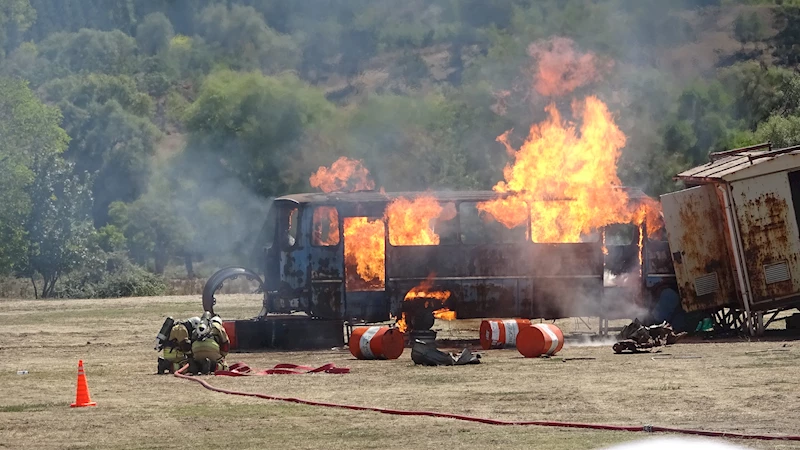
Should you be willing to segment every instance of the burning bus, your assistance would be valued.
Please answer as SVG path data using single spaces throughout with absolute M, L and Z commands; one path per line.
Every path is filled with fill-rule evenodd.
M 259 319 L 299 312 L 321 323 L 331 320 L 331 331 L 342 323 L 373 323 L 394 320 L 399 328 L 428 330 L 436 319 L 507 317 L 552 319 L 573 316 L 587 316 L 670 320 L 680 307 L 670 253 L 665 241 L 659 202 L 636 189 L 622 188 L 616 165 L 627 140 L 605 103 L 595 95 L 572 99 L 566 118 L 555 100 L 599 76 L 594 55 L 576 52 L 568 39 L 533 43 L 528 52 L 538 63 L 533 74 L 533 89 L 549 101 L 544 121 L 532 124 L 526 136 L 509 130 L 496 138 L 510 157 L 502 178 L 488 191 L 408 192 L 387 193 L 376 187 L 363 163 L 343 157 L 311 175 L 309 184 L 321 192 L 283 196 L 274 201 L 260 244 L 263 249 L 256 269 L 229 268 L 211 277 L 203 294 L 206 311 L 214 308 L 214 292 L 227 277 L 243 275 L 257 280 L 263 285 L 264 299 Z
M 215 293 L 226 279 L 241 276 L 258 279 L 263 291 L 263 306 L 254 323 L 299 314 L 308 318 L 315 327 L 329 322 L 328 330 L 342 330 L 342 323 L 353 324 L 394 321 L 400 329 L 429 330 L 436 320 L 506 317 L 551 319 L 578 316 L 609 318 L 643 317 L 658 310 L 659 301 L 675 289 L 670 254 L 656 224 L 656 232 L 648 232 L 646 219 L 655 202 L 639 190 L 615 188 L 624 193 L 628 208 L 642 220 L 638 223 L 611 224 L 580 236 L 575 242 L 538 242 L 533 216 L 538 206 L 495 191 L 408 192 L 388 193 L 375 190 L 287 195 L 274 200 L 259 241 L 260 251 L 258 268 L 226 268 L 209 278 L 203 297 L 205 311 L 214 311 Z M 513 202 L 518 209 L 513 227 L 494 217 L 491 208 L 499 202 Z M 570 205 L 571 199 L 543 199 L 552 207 Z

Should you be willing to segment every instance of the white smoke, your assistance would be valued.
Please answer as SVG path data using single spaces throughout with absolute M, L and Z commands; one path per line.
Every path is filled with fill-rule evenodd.
M 619 340 L 614 337 L 607 337 L 594 339 L 590 337 L 584 336 L 580 336 L 580 337 L 566 341 L 565 340 L 564 348 L 577 347 L 608 347 L 613 345 Z

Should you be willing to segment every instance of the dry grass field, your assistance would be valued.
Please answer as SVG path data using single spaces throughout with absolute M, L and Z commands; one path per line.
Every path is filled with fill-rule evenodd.
M 176 447 L 255 448 L 375 448 L 392 449 L 429 448 L 499 448 L 594 449 L 624 441 L 647 438 L 646 434 L 535 427 L 501 427 L 434 418 L 394 416 L 314 407 L 213 393 L 190 381 L 154 375 L 157 355 L 151 346 L 165 315 L 182 318 L 198 314 L 201 308 L 198 297 L 163 297 L 129 299 L 48 301 L 0 300 L 0 325 L 4 339 L 0 347 L 0 448 L 68 448 L 127 449 Z M 402 409 L 429 410 L 503 419 L 570 421 L 630 425 L 647 424 L 744 433 L 800 434 L 800 343 L 779 341 L 682 343 L 666 348 L 657 359 L 650 355 L 614 355 L 609 346 L 565 346 L 559 357 L 595 358 L 590 360 L 524 359 L 514 350 L 484 351 L 481 365 L 431 368 L 414 366 L 408 349 L 398 361 L 356 361 L 345 348 L 311 352 L 233 353 L 228 362 L 243 361 L 255 368 L 266 368 L 280 362 L 314 365 L 330 362 L 351 368 L 351 374 L 285 375 L 241 378 L 205 377 L 213 386 L 315 400 Z M 251 316 L 257 309 L 257 300 L 245 295 L 228 295 L 221 299 L 227 318 Z M 74 399 L 77 363 L 83 358 L 94 408 L 69 408 Z M 477 322 L 436 323 L 444 334 L 477 336 Z M 736 443 L 758 449 L 799 449 L 800 442 L 747 441 Z M 576 323 L 571 319 L 560 323 L 568 333 Z M 19 369 L 29 370 L 28 375 L 17 375 Z

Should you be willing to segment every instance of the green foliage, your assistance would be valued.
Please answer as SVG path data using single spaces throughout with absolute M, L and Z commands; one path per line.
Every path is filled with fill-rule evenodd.
M 49 36 L 39 44 L 40 54 L 48 59 L 57 69 L 75 73 L 102 73 L 116 75 L 133 73 L 137 66 L 138 62 L 136 42 L 132 37 L 119 30 L 105 31 L 82 29 L 75 33 L 57 33 Z
M 51 81 L 42 87 L 46 99 L 55 103 L 68 103 L 77 108 L 86 109 L 95 104 L 105 104 L 112 100 L 116 101 L 123 109 L 138 116 L 146 117 L 151 114 L 153 107 L 153 100 L 145 93 L 139 92 L 133 78 L 125 75 L 111 75 L 93 73 L 85 75 L 73 75 Z
M 669 151 L 684 155 L 690 163 L 695 165 L 705 161 L 709 152 L 723 149 L 729 137 L 730 128 L 734 128 L 735 124 L 728 114 L 734 101 L 718 80 L 710 82 L 698 82 L 685 89 L 678 98 L 677 107 L 673 117 L 667 124 L 664 138 L 666 147 Z
M 674 189 L 670 176 L 690 165 L 705 162 L 708 152 L 771 139 L 777 147 L 797 143 L 800 97 L 800 78 L 797 74 L 800 13 L 796 1 L 702 0 L 410 0 L 400 3 L 387 0 L 172 0 L 164 3 L 145 0 L 0 0 L 0 89 L 0 205 L 0 276 L 17 263 L 22 274 L 45 280 L 45 295 L 102 297 L 160 291 L 160 278 L 150 278 L 136 263 L 161 273 L 171 261 L 201 257 L 235 263 L 263 216 L 266 197 L 308 189 L 308 174 L 343 155 L 363 159 L 380 186 L 393 190 L 436 188 L 488 189 L 501 178 L 508 156 L 495 137 L 511 129 L 512 142 L 521 141 L 532 124 L 545 119 L 544 107 L 552 102 L 566 117 L 571 101 L 593 93 L 606 102 L 628 139 L 617 171 L 623 181 L 656 194 Z M 532 75 L 538 68 L 528 53 L 531 42 L 556 36 L 574 39 L 577 53 L 593 52 L 606 70 L 600 78 L 561 98 L 548 98 L 532 91 Z M 64 225 L 53 218 L 73 216 L 76 224 L 62 255 L 53 253 L 54 235 L 29 234 L 25 227 L 36 219 L 51 229 Z M 753 52 L 722 50 L 716 69 L 707 63 L 713 47 L 727 33 L 745 46 L 756 42 Z M 77 210 L 63 206 L 69 197 L 85 208 L 91 186 L 93 230 Z M 723 31 L 718 25 L 723 5 L 736 8 L 736 21 Z M 783 68 L 747 60 L 764 51 L 771 51 Z M 776 35 L 767 41 L 767 17 L 774 11 Z M 44 257 L 69 261 L 55 269 L 44 264 Z M 743 8 L 741 4 L 781 6 Z M 53 286 L 71 270 L 61 287 Z
M 64 151 L 70 139 L 60 126 L 61 114 L 56 108 L 46 106 L 36 98 L 25 82 L 6 78 L 0 78 L 0 166 L 4 168 L 0 181 L 0 261 L 0 275 L 9 273 L 15 261 L 19 261 L 23 258 L 28 245 L 25 229 L 23 225 L 25 218 L 30 214 L 32 205 L 29 188 L 37 176 L 34 165 L 37 160 L 46 160 Z
M 132 255 L 143 264 L 152 257 L 154 262 L 154 266 L 156 274 L 163 274 L 170 256 L 184 247 L 190 238 L 190 225 L 176 215 L 172 206 L 170 195 L 166 185 L 162 181 L 141 197 L 129 204 L 118 201 L 110 204 L 110 217 L 113 224 L 123 231 Z
M 748 14 L 740 13 L 735 20 L 733 30 L 734 36 L 743 46 L 748 43 L 753 42 L 757 42 L 763 40 L 765 36 L 765 26 L 758 14 L 755 12 Z
M 50 70 L 49 64 L 44 58 L 40 58 L 37 46 L 31 42 L 27 42 L 22 44 L 10 53 L 6 59 L 0 65 L 0 76 L 7 77 L 24 79 L 30 82 L 30 85 L 35 88 L 41 84 L 49 78 L 48 74 Z
M 171 91 L 167 94 L 166 101 L 166 116 L 170 123 L 176 126 L 182 126 L 190 104 L 188 100 L 181 94 L 175 91 Z
M 54 296 L 61 298 L 107 298 L 153 296 L 163 295 L 167 287 L 164 278 L 130 262 L 124 252 L 104 253 L 102 263 L 83 267 L 73 273 L 61 283 L 55 291 Z
M 764 122 L 760 123 L 757 128 L 752 134 L 753 138 L 748 143 L 772 142 L 774 148 L 780 148 L 798 145 L 800 144 L 800 116 L 788 116 L 774 115 Z
M 0 3 L 0 61 L 3 61 L 3 54 L 10 49 L 14 47 L 19 43 L 24 32 L 33 24 L 36 19 L 36 11 L 31 5 L 29 0 L 2 0 Z
M 782 63 L 786 65 L 796 65 L 800 63 L 800 48 L 798 48 L 797 43 L 800 38 L 800 5 L 784 6 L 776 10 L 775 15 L 775 26 L 779 31 L 773 38 L 775 49 L 773 54 Z
M 198 155 L 209 154 L 223 161 L 232 173 L 255 192 L 265 196 L 270 196 L 283 191 L 287 186 L 276 174 L 282 172 L 286 165 L 294 156 L 285 151 L 288 145 L 296 140 L 308 129 L 332 115 L 333 107 L 325 98 L 320 90 L 307 85 L 292 74 L 270 77 L 255 73 L 239 73 L 225 70 L 212 74 L 204 82 L 197 99 L 188 110 L 186 125 L 191 134 L 188 150 Z
M 91 193 L 86 180 L 72 174 L 72 167 L 58 155 L 36 157 L 32 169 L 34 176 L 33 182 L 25 188 L 30 198 L 30 210 L 23 222 L 27 243 L 25 255 L 16 264 L 17 274 L 34 280 L 39 275 L 42 279 L 42 285 L 37 295 L 44 298 L 53 296 L 57 282 L 62 276 L 92 257 L 88 246 L 94 232 L 90 216 Z
M 139 49 L 147 55 L 154 55 L 167 49 L 174 35 L 174 31 L 171 23 L 167 17 L 162 13 L 153 13 L 148 15 L 144 18 L 143 22 L 138 25 L 136 31 L 136 39 Z
M 64 114 L 64 127 L 72 138 L 66 157 L 75 162 L 77 171 L 96 174 L 93 187 L 95 198 L 93 213 L 95 223 L 102 225 L 107 222 L 107 208 L 110 203 L 117 200 L 131 201 L 136 199 L 143 191 L 150 172 L 150 158 L 154 153 L 160 133 L 148 117 L 153 107 L 152 100 L 147 94 L 138 92 L 133 79 L 127 76 L 114 76 L 99 74 L 91 74 L 83 76 L 72 76 L 50 82 L 42 87 L 44 97 L 60 106 Z
M 95 241 L 94 246 L 98 247 L 103 251 L 107 253 L 112 253 L 119 252 L 125 249 L 126 243 L 126 239 L 123 232 L 117 227 L 113 225 L 107 225 L 98 229 L 94 237 Z
M 262 69 L 269 73 L 276 73 L 296 67 L 300 60 L 300 51 L 289 36 L 283 35 L 268 27 L 261 16 L 254 8 L 237 5 L 228 8 L 220 4 L 204 8 L 199 14 L 198 25 L 198 34 L 212 44 L 217 59 L 223 61 L 232 68 L 245 70 Z

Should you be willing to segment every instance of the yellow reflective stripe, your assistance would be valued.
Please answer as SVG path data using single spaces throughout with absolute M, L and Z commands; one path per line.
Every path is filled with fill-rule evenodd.
M 177 361 L 187 359 L 187 355 L 183 352 L 179 350 L 172 348 L 165 348 L 163 351 L 163 356 L 165 360 L 172 361 Z
M 220 347 L 218 343 L 217 343 L 215 339 L 207 339 L 200 341 L 196 341 L 192 343 L 192 349 L 193 353 L 200 351 L 219 351 Z

